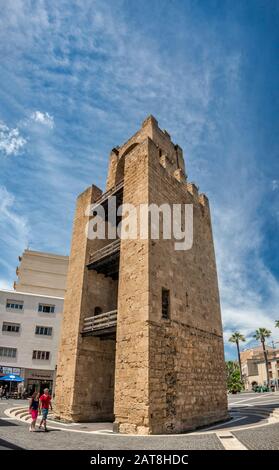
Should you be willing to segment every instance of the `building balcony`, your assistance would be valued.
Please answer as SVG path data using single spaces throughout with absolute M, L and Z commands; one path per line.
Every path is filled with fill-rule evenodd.
M 89 254 L 89 261 L 87 265 L 88 269 L 97 271 L 97 272 L 113 278 L 114 279 L 118 279 L 119 268 L 120 248 L 120 239 L 118 239 L 98 250 L 94 252 Z
M 100 337 L 105 336 L 110 336 L 115 337 L 117 321 L 117 310 L 107 312 L 103 313 L 93 316 L 85 318 L 82 331 L 82 336 L 96 336 Z
M 110 197 L 115 196 L 116 198 L 116 206 L 120 205 L 122 203 L 123 195 L 124 180 L 122 180 L 109 190 L 102 194 L 93 204 L 94 208 L 99 207 L 97 206 L 102 205 L 105 209 L 106 210 L 107 209 L 108 201 Z

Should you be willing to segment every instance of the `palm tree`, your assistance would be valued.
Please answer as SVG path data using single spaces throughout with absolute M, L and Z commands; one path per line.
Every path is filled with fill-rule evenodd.
M 266 349 L 265 344 L 265 339 L 271 336 L 271 331 L 266 329 L 267 328 L 260 328 L 255 332 L 254 337 L 256 340 L 261 341 L 264 355 L 266 370 L 267 382 L 268 388 L 270 385 L 270 381 L 268 369 L 268 358 Z
M 235 343 L 237 347 L 238 359 L 240 371 L 241 382 L 243 382 L 242 370 L 241 363 L 240 351 L 239 344 L 240 341 L 246 341 L 245 337 L 239 332 L 237 331 L 233 333 L 229 339 L 230 342 Z
M 279 328 L 279 320 L 276 320 L 275 323 L 275 327 Z

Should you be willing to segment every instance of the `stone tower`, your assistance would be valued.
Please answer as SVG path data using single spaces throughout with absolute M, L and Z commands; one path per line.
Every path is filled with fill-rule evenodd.
M 228 418 L 222 329 L 218 285 L 208 197 L 199 193 L 195 184 L 187 183 L 182 148 L 172 143 L 170 135 L 159 128 L 155 117 L 149 116 L 143 123 L 141 129 L 124 144 L 111 151 L 106 189 L 104 193 L 97 187 L 91 186 L 78 197 L 72 239 L 56 385 L 56 415 L 62 419 L 73 421 L 114 421 L 114 431 L 135 434 L 168 433 L 181 432 Z M 87 209 L 88 205 L 102 206 L 106 210 L 113 195 L 117 205 L 132 204 L 137 208 L 142 204 L 193 204 L 193 244 L 191 250 L 175 251 L 173 239 L 140 239 L 87 239 L 86 228 L 92 215 Z M 106 225 L 110 224 L 106 214 Z

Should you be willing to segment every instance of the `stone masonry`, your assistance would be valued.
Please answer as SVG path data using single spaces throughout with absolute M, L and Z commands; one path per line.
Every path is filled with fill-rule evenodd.
M 222 329 L 217 275 L 209 205 L 207 197 L 199 193 L 195 184 L 187 183 L 182 148 L 173 144 L 169 134 L 159 128 L 155 118 L 151 116 L 144 121 L 140 130 L 122 146 L 112 149 L 105 194 L 93 185 L 78 197 L 74 223 L 56 383 L 56 417 L 71 421 L 97 421 L 114 420 L 114 431 L 135 434 L 177 433 L 227 419 L 227 401 Z M 109 248 L 112 240 L 88 240 L 84 229 L 91 216 L 85 211 L 89 203 L 105 204 L 112 192 L 119 195 L 120 204 L 132 204 L 138 209 L 140 204 L 193 204 L 194 236 L 192 249 L 184 251 L 175 251 L 173 239 L 121 239 L 118 253 Z M 118 313 L 115 325 L 85 333 L 84 320 L 88 317 L 97 319 L 113 311 Z M 162 288 L 169 292 L 169 318 L 162 318 Z

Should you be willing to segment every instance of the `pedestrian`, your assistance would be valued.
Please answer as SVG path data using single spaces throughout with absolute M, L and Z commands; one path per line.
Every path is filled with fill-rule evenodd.
M 31 415 L 32 419 L 32 421 L 29 430 L 30 432 L 35 431 L 37 416 L 38 418 L 39 402 L 40 396 L 39 392 L 34 392 L 31 397 L 30 399 L 29 406 L 29 411 Z
M 0 398 L 2 401 L 3 391 L 3 386 L 1 386 L 0 389 Z
M 24 384 L 20 383 L 18 385 L 18 396 L 17 394 L 18 399 L 22 399 L 23 391 L 23 385 Z
M 46 387 L 46 389 L 44 389 L 44 393 L 40 398 L 40 409 L 42 413 L 42 419 L 38 429 L 41 429 L 42 425 L 44 425 L 44 429 L 46 433 L 48 431 L 46 427 L 46 422 L 48 414 L 49 408 L 52 410 L 51 397 L 50 393 L 49 395 L 49 391 Z
M 2 397 L 8 399 L 8 388 L 6 384 L 3 388 L 2 395 Z

